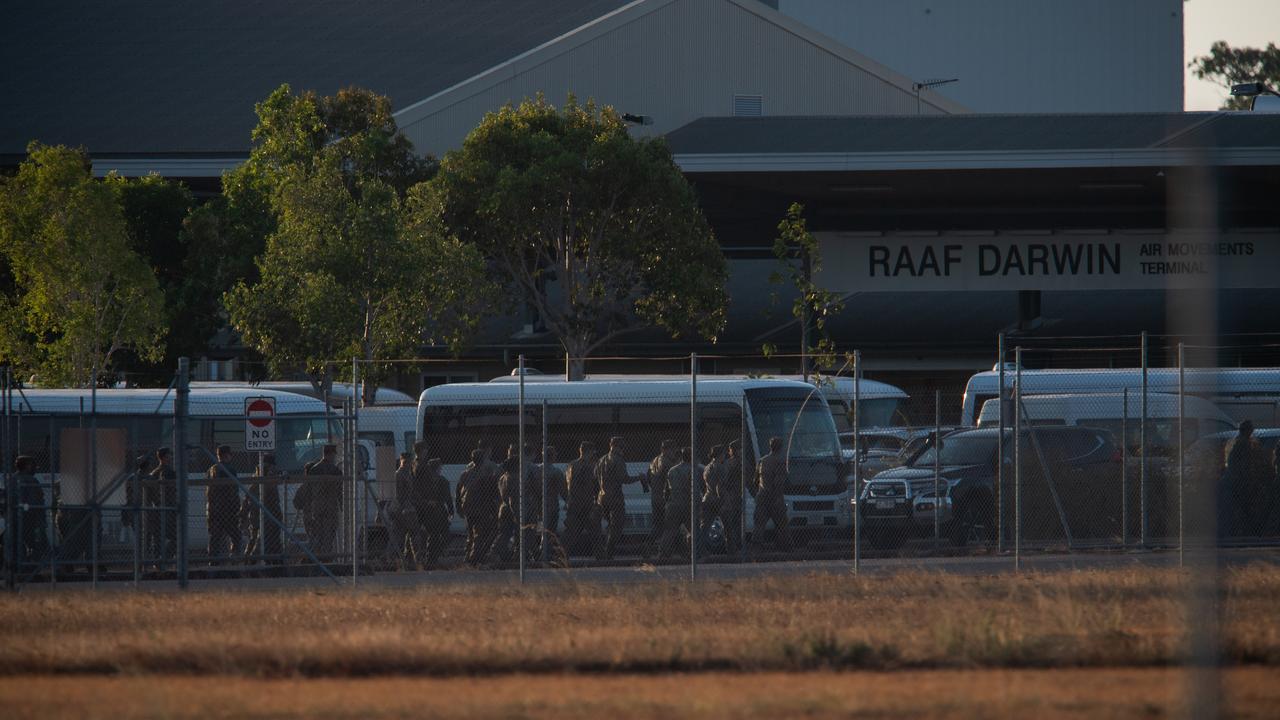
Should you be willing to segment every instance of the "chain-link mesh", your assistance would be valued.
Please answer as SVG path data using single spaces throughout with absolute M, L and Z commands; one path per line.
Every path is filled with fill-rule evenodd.
M 707 563 L 823 560 L 909 563 L 928 556 L 1176 547 L 1192 542 L 1267 544 L 1280 536 L 1280 490 L 1275 476 L 1280 396 L 1274 370 L 1230 365 L 1277 364 L 1256 341 L 1241 347 L 1184 344 L 1182 355 L 1170 338 L 1066 339 L 1008 342 L 993 369 L 947 375 L 869 372 L 853 362 L 809 378 L 786 372 L 796 359 L 740 356 L 701 359 L 695 387 L 688 359 L 590 359 L 582 382 L 564 383 L 558 367 L 526 368 L 522 394 L 518 375 L 430 387 L 417 405 L 350 407 L 348 387 L 314 399 L 298 393 L 229 386 L 181 389 L 81 391 L 12 388 L 4 436 L 7 473 L 4 541 L 7 575 L 20 583 L 85 579 L 226 578 L 286 574 L 346 575 L 447 569 L 555 569 Z M 272 400 L 269 449 L 254 434 L 263 414 L 248 405 L 255 397 Z

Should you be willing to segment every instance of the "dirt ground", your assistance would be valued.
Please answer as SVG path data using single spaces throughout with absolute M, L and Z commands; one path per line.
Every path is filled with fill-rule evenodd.
M 20 676 L 0 678 L 0 704 L 7 718 L 108 718 L 124 720 L 143 718 L 570 718 L 889 718 L 1159 718 L 1183 716 L 1186 671 L 1178 669 L 1103 669 L 767 673 L 632 675 L 521 675 L 475 678 L 277 679 L 171 676 Z M 1280 672 L 1272 668 L 1234 668 L 1223 673 L 1224 717 L 1271 718 L 1280 704 Z

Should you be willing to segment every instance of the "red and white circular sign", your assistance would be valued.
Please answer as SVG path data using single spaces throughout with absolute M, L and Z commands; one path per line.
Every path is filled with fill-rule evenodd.
M 247 403 L 246 410 L 247 421 L 253 426 L 259 428 L 264 428 L 270 425 L 274 417 L 274 404 L 265 398 L 254 398 Z

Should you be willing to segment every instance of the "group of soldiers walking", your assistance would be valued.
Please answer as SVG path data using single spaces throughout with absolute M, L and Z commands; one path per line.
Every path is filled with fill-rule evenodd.
M 627 523 L 624 487 L 638 482 L 650 496 L 652 521 L 644 552 L 646 557 L 670 558 L 694 532 L 704 534 L 718 518 L 724 531 L 725 550 L 732 555 L 741 551 L 743 486 L 755 497 L 754 538 L 763 539 L 771 522 L 777 547 L 790 549 L 789 526 L 784 496 L 788 473 L 778 437 L 770 441 L 770 453 L 759 462 L 752 482 L 744 483 L 739 442 L 712 447 L 707 465 L 692 463 L 692 452 L 668 439 L 643 475 L 631 475 L 624 457 L 625 439 L 614 436 L 601 456 L 591 440 L 580 443 L 577 456 L 562 473 L 555 465 L 555 448 L 547 447 L 546 457 L 534 458 L 530 448 L 525 448 L 523 462 L 517 445 L 510 446 L 502 463 L 491 461 L 487 447 L 475 448 L 459 479 L 454 500 L 466 527 L 464 562 L 477 568 L 491 558 L 508 563 L 519 549 L 521 532 L 528 557 L 564 561 L 573 556 L 592 556 L 605 562 L 615 556 Z M 701 499 L 700 518 L 690 523 L 694 493 Z M 558 525 L 561 500 L 566 508 L 563 529 Z M 522 486 L 524 507 L 522 523 L 520 503 Z M 447 516 L 438 523 L 447 532 Z
M 540 458 L 529 447 L 509 446 L 501 462 L 492 461 L 486 447 L 474 449 L 453 493 L 441 470 L 441 459 L 428 457 L 425 442 L 401 456 L 395 477 L 394 540 L 403 557 L 424 570 L 436 567 L 448 544 L 450 522 L 456 512 L 465 522 L 464 562 L 478 568 L 491 559 L 509 563 L 523 545 L 528 557 L 562 562 L 575 555 L 612 560 L 628 523 L 623 487 L 639 483 L 651 498 L 652 525 L 644 547 L 644 557 L 667 558 L 678 552 L 695 532 L 704 536 L 717 518 L 723 530 L 724 549 L 730 554 L 740 553 L 743 536 L 743 488 L 755 497 L 754 538 L 762 540 L 771 522 L 777 547 L 791 547 L 784 494 L 788 473 L 778 437 L 771 440 L 749 483 L 743 476 L 740 443 L 712 446 L 706 465 L 693 462 L 691 450 L 667 439 L 642 475 L 631 475 L 624 457 L 625 439 L 615 436 L 600 456 L 591 440 L 582 442 L 563 473 L 556 465 L 556 449 L 548 446 Z M 293 537 L 284 522 L 280 485 L 299 482 L 291 502 L 302 518 L 307 548 L 322 561 L 335 551 L 343 504 L 343 472 L 336 461 L 336 446 L 324 445 L 321 458 L 305 466 L 302 482 L 277 473 L 272 454 L 263 455 L 252 477 L 242 480 L 234 469 L 232 447 L 222 445 L 205 473 L 208 561 L 215 566 L 258 558 L 273 564 L 283 561 L 285 536 Z M 143 558 L 158 565 L 174 560 L 177 544 L 177 473 L 169 447 L 139 458 L 133 480 L 126 483 L 127 505 L 140 509 L 123 514 L 124 524 L 139 533 Z M 37 563 L 47 550 L 43 494 L 32 473 L 32 459 L 23 456 L 15 462 L 24 507 L 21 561 Z M 700 498 L 700 517 L 690 523 L 694 493 Z M 561 502 L 566 506 L 561 527 Z

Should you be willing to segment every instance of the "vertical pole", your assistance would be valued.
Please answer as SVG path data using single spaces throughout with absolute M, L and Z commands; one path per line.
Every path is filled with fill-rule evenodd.
M 1127 489 L 1128 442 L 1129 388 L 1123 388 L 1122 408 L 1121 439 L 1121 467 L 1120 472 L 1121 478 L 1121 544 L 1122 548 L 1127 546 L 1128 530 L 1128 506 Z
M 940 490 L 941 414 L 941 389 L 935 389 L 935 432 L 934 439 L 937 450 L 934 454 L 934 501 L 933 506 L 934 541 L 936 546 L 940 539 L 940 506 L 942 498 Z
M 526 468 L 525 431 L 525 358 L 522 353 L 518 358 L 519 368 L 518 425 L 518 480 L 517 484 L 518 510 L 517 535 L 519 579 L 522 585 L 526 579 L 524 531 L 525 514 L 524 501 L 524 484 Z
M 6 504 L 5 525 L 7 529 L 15 528 L 17 496 L 12 465 L 15 455 L 14 450 L 18 443 L 10 434 L 12 406 L 11 371 L 7 365 L 3 370 L 3 387 L 0 400 L 4 404 L 3 413 L 3 440 L 0 444 L 4 451 L 0 461 L 4 469 Z M 12 590 L 16 589 L 16 580 L 17 574 L 16 563 L 19 556 L 16 551 L 17 545 L 14 537 L 4 544 L 5 560 L 5 584 L 7 589 Z M 51 556 L 53 549 L 47 550 Z
M 133 584 L 135 591 L 138 587 L 141 579 L 142 555 L 142 533 L 144 525 L 143 500 L 143 489 L 141 479 L 141 462 L 133 470 L 132 477 L 127 481 L 132 483 L 133 491 L 132 496 L 133 502 L 129 503 L 134 509 L 125 512 L 132 512 L 133 520 L 132 534 L 133 538 L 132 546 L 133 560 Z M 126 458 L 126 462 L 131 462 L 139 458 Z M 136 422 L 132 431 L 136 432 Z
M 746 557 L 746 521 L 745 508 L 747 492 L 747 477 L 748 469 L 746 461 L 746 456 L 748 439 L 747 432 L 748 415 L 746 395 L 744 391 L 742 398 L 740 412 L 740 432 L 738 454 L 737 452 L 740 470 L 740 485 L 738 514 L 739 552 L 740 560 L 745 561 Z
M 188 588 L 188 526 L 187 517 L 188 495 L 188 476 L 186 426 L 189 397 L 189 359 L 181 356 L 178 360 L 178 376 L 175 383 L 173 438 L 173 449 L 177 483 L 177 503 L 176 516 L 178 545 L 176 552 L 178 586 L 181 590 Z
M 90 434 L 90 495 L 89 499 L 91 514 L 90 518 L 91 534 L 91 587 L 96 590 L 98 585 L 99 567 L 99 535 L 101 531 L 101 506 L 98 496 L 98 458 L 97 435 L 96 399 L 97 389 L 97 369 L 95 365 L 91 375 Z
M 1148 337 L 1146 331 L 1142 331 L 1140 338 L 1141 387 L 1140 407 L 1139 457 L 1139 486 L 1141 544 L 1145 547 L 1149 546 L 1150 539 L 1149 495 L 1148 482 L 1148 450 L 1147 441 L 1148 419 L 1148 360 Z
M 1015 347 L 1014 421 L 1014 431 L 1012 435 L 1014 446 L 1014 548 L 1015 571 L 1021 571 L 1021 503 L 1022 467 L 1021 458 L 1022 402 L 1021 393 L 1022 347 Z
M 862 485 L 861 481 L 860 442 L 860 389 L 862 376 L 861 357 L 860 350 L 855 350 L 853 355 L 854 389 L 852 424 L 854 443 L 853 494 L 853 501 L 850 505 L 853 509 L 853 532 L 854 574 L 860 573 L 861 538 L 860 533 L 861 499 Z
M 1004 440 L 1007 427 L 1006 407 L 1005 344 L 1005 335 L 1001 332 L 998 337 L 998 356 L 997 360 L 998 382 L 999 426 L 997 441 L 997 451 L 996 514 L 998 551 L 1003 551 L 1005 547 L 1004 509 L 1006 480 L 1004 459 L 1005 455 Z M 975 398 L 974 403 L 975 422 L 980 409 Z
M 691 353 L 690 358 L 690 505 L 690 517 L 688 523 L 690 538 L 690 581 L 696 580 L 697 568 L 699 524 L 699 508 L 701 496 L 699 491 L 701 475 L 697 470 L 698 466 L 697 429 L 697 382 L 698 362 L 696 353 Z
M 266 514 L 262 506 L 258 510 L 258 534 L 257 538 L 258 564 L 266 566 L 265 541 Z M 257 486 L 258 500 L 265 503 L 267 489 L 265 467 L 265 453 L 258 452 L 258 470 L 259 482 Z M 271 485 L 271 491 L 275 493 L 275 488 Z
M 1185 560 L 1184 512 L 1183 497 L 1185 482 L 1185 428 L 1185 368 L 1184 343 L 1178 342 L 1178 451 L 1177 457 L 1178 473 L 1178 531 L 1179 567 L 1185 567 Z
M 359 571 L 359 535 L 360 531 L 359 506 L 361 491 L 359 480 L 360 467 L 357 424 L 358 408 L 361 396 L 360 379 L 357 358 L 352 359 L 352 382 L 351 401 L 349 406 L 350 412 L 345 420 L 347 445 L 349 449 L 349 472 L 351 479 L 351 541 L 352 589 L 356 588 Z
M 802 381 L 807 382 L 809 378 L 810 364 L 808 355 L 809 327 L 810 323 L 808 303 L 806 299 L 801 306 L 801 342 L 800 355 L 802 374 Z M 811 260 L 809 252 L 802 247 L 801 254 L 802 272 L 806 283 L 811 282 Z
M 547 477 L 549 461 L 547 456 L 548 440 L 548 403 L 545 398 L 541 404 L 541 448 L 540 455 L 542 459 L 541 472 L 541 491 L 542 505 L 540 543 L 540 556 L 543 563 L 548 562 L 548 549 L 549 535 L 547 527 L 548 513 L 548 506 L 552 502 L 548 495 L 548 482 Z M 554 501 L 558 513 L 558 496 Z

